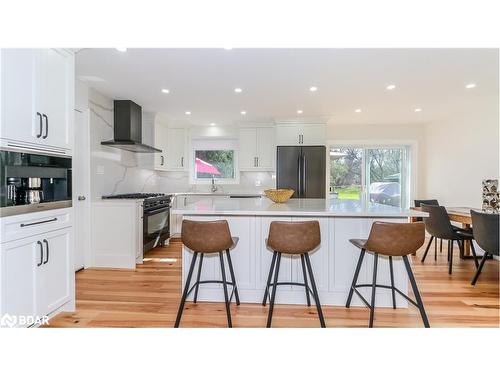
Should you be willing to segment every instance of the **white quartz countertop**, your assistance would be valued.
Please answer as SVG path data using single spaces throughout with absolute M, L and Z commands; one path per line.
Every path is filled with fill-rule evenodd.
M 285 203 L 279 204 L 273 202 L 267 198 L 263 197 L 259 198 L 237 198 L 207 197 L 191 203 L 184 204 L 182 200 L 177 201 L 171 211 L 172 214 L 189 215 L 267 216 L 286 216 L 349 217 L 427 217 L 428 213 L 379 204 L 354 200 L 328 199 L 292 199 Z

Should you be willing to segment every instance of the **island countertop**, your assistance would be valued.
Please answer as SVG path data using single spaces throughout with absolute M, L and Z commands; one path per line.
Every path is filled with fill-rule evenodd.
M 178 200 L 170 212 L 176 215 L 204 215 L 215 216 L 219 215 L 250 216 L 302 216 L 325 217 L 356 217 L 379 218 L 385 217 L 392 218 L 415 217 L 425 217 L 429 215 L 424 212 L 358 200 L 330 199 L 291 199 L 285 203 L 275 203 L 265 197 L 257 198 L 239 198 L 207 197 L 188 203 Z

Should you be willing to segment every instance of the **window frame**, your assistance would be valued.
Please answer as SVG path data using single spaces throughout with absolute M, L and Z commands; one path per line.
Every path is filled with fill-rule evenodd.
M 196 151 L 214 150 L 233 151 L 233 160 L 234 178 L 220 178 L 214 177 L 215 185 L 232 185 L 240 183 L 240 175 L 238 159 L 239 155 L 238 142 L 233 139 L 219 139 L 201 139 L 193 140 L 191 146 L 191 158 L 189 170 L 190 178 L 190 184 L 199 185 L 211 185 L 211 178 L 197 178 L 195 165 L 196 157 Z
M 366 154 L 368 149 L 389 148 L 403 148 L 401 178 L 406 182 L 400 187 L 402 188 L 401 195 L 405 194 L 405 201 L 401 208 L 407 209 L 412 206 L 413 199 L 418 194 L 417 190 L 418 172 L 418 142 L 415 140 L 332 140 L 327 143 L 328 149 L 339 147 L 350 147 L 363 149 L 362 172 L 362 190 L 361 194 L 363 200 L 367 201 L 369 193 L 366 184 L 366 175 L 367 171 Z M 330 173 L 327 174 L 328 192 L 330 189 Z M 330 171 L 330 159 L 328 156 L 328 171 Z

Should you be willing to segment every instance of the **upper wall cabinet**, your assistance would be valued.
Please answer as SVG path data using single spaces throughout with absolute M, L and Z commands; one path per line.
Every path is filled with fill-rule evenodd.
M 186 135 L 186 128 L 168 128 L 167 137 L 167 166 L 168 170 L 175 171 L 186 171 L 187 169 L 186 144 L 187 140 Z
M 326 124 L 278 124 L 276 128 L 276 137 L 278 146 L 293 146 L 297 145 L 308 146 L 326 145 Z
M 155 147 L 161 149 L 162 153 L 155 153 L 155 169 L 163 171 L 187 171 L 187 159 L 186 150 L 187 136 L 185 128 L 170 128 L 164 123 L 155 122 Z
M 153 153 L 154 157 L 154 169 L 157 170 L 164 171 L 168 170 L 166 160 L 167 152 L 168 126 L 164 123 L 155 122 L 154 129 L 154 147 L 162 150 L 162 152 Z
M 239 169 L 242 171 L 271 171 L 275 169 L 274 164 L 276 151 L 275 144 L 275 127 L 258 127 L 256 128 L 241 128 L 239 131 Z
M 66 50 L 52 49 L 1 49 L 0 54 L 0 84 L 1 88 L 0 115 L 2 145 L 61 154 L 71 154 L 73 147 L 74 70 L 74 55 Z

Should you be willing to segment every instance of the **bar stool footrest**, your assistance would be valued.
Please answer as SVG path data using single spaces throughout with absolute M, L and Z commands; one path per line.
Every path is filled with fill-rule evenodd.
M 187 293 L 186 298 L 190 295 L 190 293 L 194 290 L 197 285 L 202 284 L 212 284 L 210 283 L 219 284 L 223 284 L 223 281 L 221 280 L 202 280 L 204 281 L 199 281 L 194 283 Z M 229 301 L 230 303 L 232 302 L 232 298 L 234 294 L 235 287 L 235 283 L 233 282 L 226 281 L 227 286 L 228 285 L 231 285 L 233 288 Z
M 394 287 L 386 285 L 376 284 L 376 288 L 383 288 L 393 290 L 397 292 L 409 302 L 414 305 L 414 306 L 419 307 L 417 303 L 404 293 L 396 287 Z M 371 306 L 367 301 L 360 293 L 356 288 L 363 287 L 373 287 L 373 284 L 359 284 L 352 287 L 354 291 L 360 298 L 369 309 L 371 309 Z
M 275 284 L 278 285 L 289 285 L 296 286 L 307 287 L 307 288 L 311 294 L 315 299 L 316 301 L 316 297 L 313 291 L 310 286 L 305 284 L 306 283 L 288 282 L 279 282 Z M 268 290 L 267 298 L 270 302 L 270 294 L 269 289 L 270 287 L 274 287 L 274 283 L 271 283 L 268 288 L 266 285 L 266 289 Z

